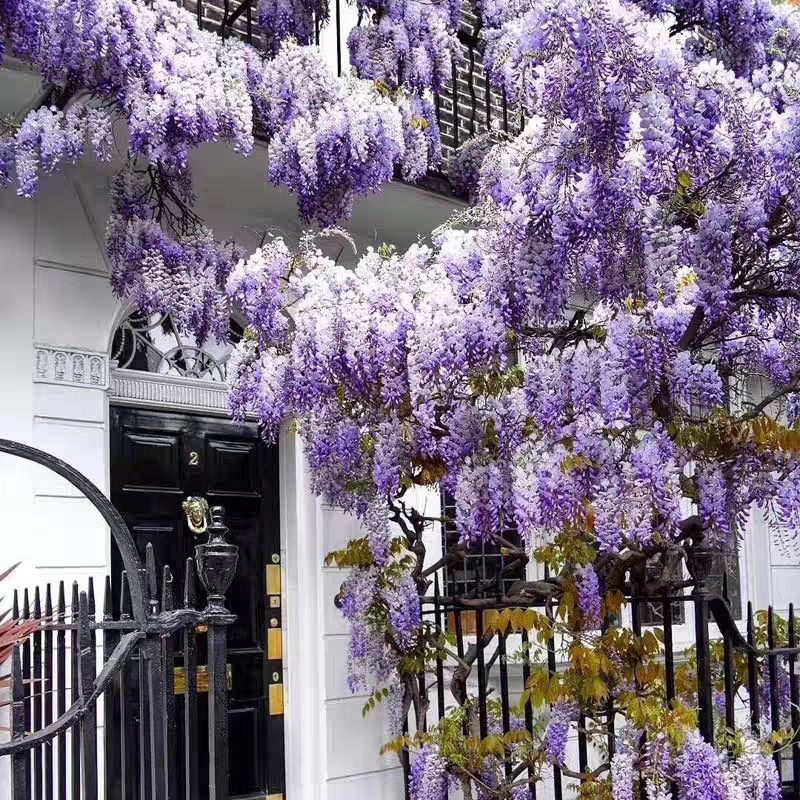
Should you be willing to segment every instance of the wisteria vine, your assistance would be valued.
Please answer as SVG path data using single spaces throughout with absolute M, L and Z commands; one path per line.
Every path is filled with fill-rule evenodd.
M 390 246 L 368 251 L 353 270 L 327 259 L 308 236 L 296 253 L 274 238 L 251 254 L 218 242 L 193 214 L 187 150 L 220 138 L 247 152 L 256 119 L 270 136 L 270 178 L 296 193 L 301 217 L 329 224 L 348 212 L 355 197 L 390 179 L 396 167 L 412 179 L 436 159 L 439 132 L 426 91 L 444 82 L 459 12 L 458 3 L 360 2 L 362 22 L 348 40 L 357 77 L 333 77 L 314 49 L 289 40 L 288 31 L 309 42 L 311 18 L 326 14 L 322 4 L 263 2 L 260 11 L 270 57 L 199 31 L 164 0 L 150 6 L 102 0 L 87 14 L 74 5 L 1 0 L 0 15 L 11 53 L 39 67 L 47 80 L 88 91 L 90 103 L 36 112 L 0 144 L 0 173 L 30 195 L 38 173 L 80 156 L 87 135 L 98 156 L 107 153 L 109 114 L 127 118 L 135 160 L 117 180 L 108 240 L 117 290 L 207 336 L 216 334 L 234 302 L 251 323 L 229 363 L 232 413 L 257 416 L 269 438 L 291 419 L 301 434 L 315 492 L 359 519 L 364 534 L 329 560 L 351 570 L 337 601 L 351 625 L 350 685 L 387 704 L 398 734 L 412 709 L 417 733 L 399 736 L 393 746 L 415 750 L 410 789 L 414 800 L 439 800 L 452 782 L 468 797 L 523 799 L 553 764 L 601 797 L 665 797 L 673 782 L 683 800 L 704 796 L 774 800 L 779 789 L 773 762 L 755 735 L 723 730 L 713 744 L 697 735 L 690 663 L 674 703 L 666 704 L 658 638 L 600 624 L 618 611 L 634 581 L 640 591 L 659 593 L 692 546 L 736 547 L 754 504 L 763 509 L 784 546 L 791 546 L 800 528 L 800 265 L 800 113 L 797 69 L 800 17 L 790 6 L 755 0 L 712 3 L 647 0 L 481 0 L 486 79 L 525 113 L 521 135 L 462 152 L 464 188 L 475 204 L 402 254 Z M 467 682 L 474 656 L 454 653 L 445 632 L 421 616 L 420 601 L 441 566 L 426 562 L 425 531 L 443 520 L 415 509 L 410 495 L 436 486 L 454 496 L 460 548 L 490 543 L 549 566 L 548 579 L 522 582 L 521 597 L 542 599 L 547 612 L 501 617 L 492 631 L 525 628 L 540 641 L 562 636 L 571 666 L 553 677 L 527 652 L 533 671 L 520 703 L 537 709 L 535 732 L 518 727 L 474 741 L 475 710 Z M 609 701 L 628 721 L 615 754 L 588 773 L 569 773 L 565 743 L 577 724 L 607 739 Z M 443 654 L 456 662 L 451 712 L 425 732 L 426 699 L 417 679 L 421 669 Z M 523 546 L 504 541 L 508 529 L 517 530 Z
M 326 22 L 326 3 L 260 3 L 261 49 L 199 28 L 191 14 L 168 0 L 79 0 L 57 1 L 4 0 L 0 5 L 0 28 L 4 41 L 0 52 L 39 69 L 43 81 L 42 105 L 18 120 L 0 124 L 0 187 L 15 182 L 18 194 L 29 198 L 37 192 L 40 177 L 79 160 L 88 149 L 105 161 L 116 155 L 112 132 L 117 120 L 126 122 L 128 138 L 125 168 L 116 186 L 108 243 L 116 288 L 134 296 L 142 306 L 170 310 L 179 325 L 195 323 L 200 337 L 226 329 L 218 312 L 225 305 L 225 283 L 241 252 L 216 240 L 193 213 L 189 152 L 205 142 L 224 141 L 244 156 L 252 153 L 256 129 L 268 138 L 268 179 L 296 195 L 301 220 L 329 225 L 350 214 L 355 199 L 378 189 L 398 172 L 408 181 L 417 181 L 440 162 L 440 143 L 434 113 L 424 80 L 387 82 L 336 75 L 312 40 L 312 29 Z M 188 294 L 177 287 L 193 287 Z
M 797 95 L 792 58 L 800 28 L 791 8 L 755 2 L 731 29 L 732 7 L 716 16 L 705 5 L 525 0 L 482 5 L 487 73 L 496 86 L 524 107 L 528 121 L 520 137 L 496 143 L 481 159 L 474 206 L 404 254 L 387 247 L 368 252 L 352 270 L 335 265 L 308 242 L 289 264 L 280 246 L 271 245 L 237 267 L 227 288 L 258 320 L 232 362 L 232 405 L 236 411 L 254 410 L 273 435 L 284 419 L 294 419 L 304 440 L 316 493 L 361 518 L 365 534 L 332 560 L 352 569 L 339 600 L 354 629 L 351 660 L 358 687 L 416 712 L 418 738 L 398 746 L 421 746 L 414 800 L 439 796 L 446 776 L 477 797 L 524 796 L 531 778 L 503 775 L 502 762 L 511 752 L 539 778 L 550 763 L 565 770 L 565 740 L 581 716 L 598 724 L 611 698 L 637 732 L 612 761 L 576 778 L 620 797 L 668 792 L 671 780 L 686 799 L 702 785 L 725 797 L 772 797 L 777 784 L 772 763 L 745 734 L 722 755 L 697 735 L 689 690 L 665 705 L 656 637 L 643 646 L 629 630 L 598 628 L 638 575 L 644 591 L 661 591 L 667 576 L 650 577 L 648 566 L 680 563 L 694 543 L 734 549 L 754 504 L 763 508 L 784 546 L 792 546 L 800 519 L 799 346 L 797 232 Z M 497 541 L 512 527 L 553 577 L 525 588 L 559 609 L 531 625 L 566 637 L 573 666 L 558 681 L 528 688 L 528 702 L 546 708 L 541 736 L 486 744 L 469 756 L 455 725 L 422 734 L 426 700 L 414 690 L 415 675 L 438 651 L 452 656 L 442 632 L 412 613 L 414 596 L 425 594 L 439 565 L 425 563 L 424 530 L 441 521 L 412 510 L 409 491 L 440 486 L 454 497 L 461 546 Z M 469 694 L 460 680 L 453 688 L 457 715 L 469 714 Z M 642 670 L 654 687 L 640 699 Z

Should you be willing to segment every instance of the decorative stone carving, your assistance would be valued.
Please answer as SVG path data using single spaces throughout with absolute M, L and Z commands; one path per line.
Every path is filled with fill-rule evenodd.
M 90 380 L 91 384 L 96 386 L 105 385 L 105 375 L 107 371 L 105 368 L 105 358 L 101 356 L 90 356 Z
M 48 351 L 44 349 L 38 349 L 36 352 L 36 376 L 39 378 L 46 378 L 48 370 L 50 355 Z
M 66 375 L 67 363 L 67 357 L 66 353 L 57 351 L 55 354 L 54 376 L 57 381 L 63 381 Z
M 108 385 L 108 360 L 105 354 L 54 347 L 46 345 L 36 345 L 34 352 L 34 382 L 90 386 L 104 390 Z
M 73 379 L 75 383 L 83 383 L 85 378 L 85 357 L 81 354 L 73 354 L 72 359 L 72 365 Z

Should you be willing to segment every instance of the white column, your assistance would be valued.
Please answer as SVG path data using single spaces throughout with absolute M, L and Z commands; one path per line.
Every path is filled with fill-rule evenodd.
M 322 649 L 323 614 L 321 583 L 322 545 L 318 524 L 317 501 L 310 492 L 301 443 L 296 434 L 283 430 L 279 441 L 280 475 L 280 515 L 284 585 L 285 656 L 284 661 L 286 774 L 287 796 L 314 800 L 325 800 L 326 744 L 325 708 L 322 689 L 324 672 Z

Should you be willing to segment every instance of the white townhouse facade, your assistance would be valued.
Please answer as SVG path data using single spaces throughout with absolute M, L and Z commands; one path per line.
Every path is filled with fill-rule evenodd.
M 353 522 L 312 495 L 299 439 L 287 430 L 275 448 L 254 456 L 259 445 L 227 419 L 223 348 L 211 344 L 202 352 L 176 337 L 161 320 L 144 319 L 112 294 L 103 243 L 113 168 L 89 158 L 44 179 L 36 199 L 25 200 L 6 188 L 0 199 L 0 436 L 36 446 L 72 464 L 130 513 L 137 542 L 153 539 L 168 558 L 184 557 L 181 501 L 189 494 L 205 490 L 225 504 L 249 498 L 272 509 L 250 531 L 254 546 L 239 566 L 248 580 L 279 564 L 280 580 L 250 599 L 252 604 L 279 610 L 279 646 L 274 643 L 269 665 L 280 664 L 261 684 L 258 702 L 240 704 L 241 742 L 248 744 L 260 724 L 254 713 L 281 719 L 283 745 L 278 757 L 286 776 L 281 792 L 271 792 L 256 768 L 253 785 L 243 785 L 240 797 L 303 800 L 402 799 L 402 772 L 395 756 L 378 754 L 388 736 L 383 708 L 362 719 L 363 696 L 351 696 L 345 682 L 348 628 L 332 603 L 343 574 L 322 564 L 325 554 L 353 538 Z M 115 565 L 108 529 L 86 499 L 68 484 L 35 465 L 0 454 L 0 568 L 20 561 L 9 586 L 29 587 L 92 579 L 100 587 Z M 260 145 L 246 160 L 222 145 L 207 145 L 192 156 L 199 212 L 217 234 L 255 247 L 263 230 L 274 230 L 295 242 L 301 230 L 292 197 L 265 182 L 266 148 Z M 459 202 L 445 195 L 396 182 L 359 201 L 346 227 L 361 250 L 387 241 L 402 249 L 445 220 Z M 800 595 L 800 556 L 782 552 L 765 534 L 764 522 L 756 517 L 739 558 L 738 600 L 783 610 Z M 0 115 L 15 114 L 35 104 L 40 78 L 9 61 L 0 72 Z M 7 764 L 0 764 L 0 798 L 10 797 Z M 325 31 L 321 45 L 336 58 L 335 32 Z M 267 649 L 266 630 L 259 630 L 250 645 Z M 272 757 L 256 747 L 243 761 Z M 675 629 L 689 641 L 690 619 Z M 441 548 L 440 533 L 433 532 L 430 548 Z M 354 258 L 346 247 L 340 258 Z

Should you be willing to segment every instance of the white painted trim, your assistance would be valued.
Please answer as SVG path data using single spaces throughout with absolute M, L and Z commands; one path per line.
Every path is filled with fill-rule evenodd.
M 108 280 L 109 276 L 108 272 L 79 265 L 69 264 L 54 261 L 45 259 L 37 258 L 35 263 L 37 268 L 74 273 Z
M 309 800 L 324 800 L 327 796 L 327 745 L 324 690 L 324 615 L 321 565 L 323 544 L 318 500 L 312 495 L 304 462 L 302 443 L 297 435 L 283 429 L 279 441 L 280 525 L 286 554 L 284 559 L 285 593 L 286 663 L 290 666 L 286 674 L 285 757 L 287 797 Z
M 114 369 L 111 373 L 109 395 L 111 402 L 133 406 L 198 412 L 228 416 L 227 384 L 202 381 L 192 378 L 159 374 L 127 369 Z

